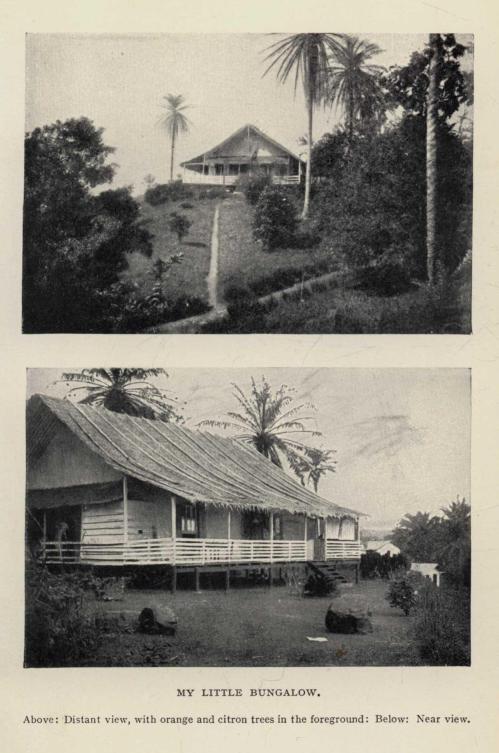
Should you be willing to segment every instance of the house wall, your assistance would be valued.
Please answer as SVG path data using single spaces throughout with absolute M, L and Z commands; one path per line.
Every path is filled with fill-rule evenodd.
M 146 500 L 128 499 L 128 537 L 129 541 L 154 538 L 167 538 L 171 536 L 171 502 L 169 494 L 158 489 L 158 500 Z M 97 505 L 85 505 L 82 509 L 82 540 L 86 543 L 123 543 L 125 529 L 124 524 L 123 501 L 116 502 Z
M 200 536 L 204 538 L 227 539 L 228 529 L 227 525 L 228 515 L 228 508 L 218 507 L 208 505 L 204 508 L 200 517 Z M 231 509 L 230 534 L 230 539 L 238 539 L 242 538 L 242 520 L 241 511 L 236 509 Z
M 167 538 L 171 536 L 171 502 L 168 494 L 164 493 L 164 499 L 155 501 L 128 500 L 128 537 L 130 541 L 148 538 Z
M 34 463 L 29 465 L 27 471 L 27 483 L 28 489 L 47 489 L 59 487 L 75 486 L 119 480 L 122 475 L 106 464 L 104 460 L 90 450 L 66 427 L 61 425 L 43 454 Z
M 303 541 L 305 532 L 305 516 L 299 514 L 295 515 L 284 511 L 281 515 L 282 525 L 282 533 L 281 538 L 284 540 L 298 540 Z
M 85 505 L 82 507 L 81 530 L 81 538 L 82 542 L 90 544 L 108 544 L 123 543 L 124 527 L 123 504 L 121 501 L 98 505 Z

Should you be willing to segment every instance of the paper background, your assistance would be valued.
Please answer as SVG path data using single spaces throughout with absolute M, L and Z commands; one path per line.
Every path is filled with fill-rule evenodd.
M 497 629 L 499 615 L 498 558 L 499 418 L 498 377 L 499 348 L 497 186 L 498 179 L 497 14 L 493 0 L 469 2 L 453 0 L 432 4 L 415 0 L 326 2 L 265 1 L 231 2 L 191 0 L 154 2 L 88 1 L 84 4 L 46 0 L 42 4 L 5 0 L 0 11 L 2 33 L 0 78 L 2 119 L 0 201 L 3 222 L 0 261 L 2 287 L 1 476 L 2 503 L 0 603 L 2 607 L 1 704 L 4 750 L 14 753 L 28 751 L 166 751 L 173 753 L 230 749 L 241 753 L 270 747 L 274 750 L 417 752 L 430 748 L 436 751 L 492 753 L 498 746 L 497 704 L 499 687 Z M 24 130 L 24 32 L 311 31 L 329 29 L 347 32 L 402 32 L 457 31 L 475 33 L 475 175 L 473 336 L 21 336 L 21 241 L 22 137 Z M 104 669 L 22 670 L 23 630 L 24 452 L 25 367 L 80 367 L 96 365 L 191 367 L 229 366 L 472 367 L 473 396 L 472 453 L 473 583 L 472 668 L 456 668 L 164 669 Z M 21 725 L 24 715 L 99 714 L 260 714 L 280 714 L 462 714 L 472 717 L 469 725 L 263 726 L 144 727 L 42 726 Z M 262 699 L 196 700 L 176 699 L 176 687 L 317 687 L 322 694 L 318 700 Z

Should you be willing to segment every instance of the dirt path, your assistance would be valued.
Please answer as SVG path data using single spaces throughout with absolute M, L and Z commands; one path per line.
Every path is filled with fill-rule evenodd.
M 217 204 L 214 213 L 211 240 L 211 251 L 209 272 L 207 277 L 208 297 L 208 303 L 215 311 L 219 308 L 217 292 L 218 284 L 218 266 L 219 244 L 219 216 L 220 204 Z
M 287 288 L 279 290 L 257 299 L 264 307 L 273 301 L 278 302 L 288 297 L 299 299 L 305 291 L 312 295 L 319 285 L 323 289 L 335 287 L 348 281 L 340 272 L 330 272 L 315 278 L 310 279 Z M 197 315 L 185 319 L 169 322 L 163 325 L 158 325 L 147 330 L 148 333 L 197 334 L 205 324 L 220 320 L 227 314 L 226 306 L 218 300 L 217 307 L 204 314 Z

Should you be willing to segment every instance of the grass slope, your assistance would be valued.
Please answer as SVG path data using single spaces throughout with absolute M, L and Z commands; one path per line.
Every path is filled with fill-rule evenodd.
M 150 292 L 153 281 L 152 264 L 157 257 L 166 260 L 173 254 L 182 252 L 183 258 L 180 264 L 174 265 L 166 277 L 163 288 L 167 297 L 174 299 L 184 296 L 196 296 L 206 301 L 207 297 L 206 278 L 209 270 L 212 223 L 216 200 L 212 199 L 188 200 L 193 209 L 186 209 L 181 206 L 182 202 L 170 202 L 154 207 L 144 202 L 141 206 L 142 215 L 147 224 L 148 229 L 154 237 L 153 242 L 154 249 L 152 259 L 147 259 L 139 254 L 129 255 L 129 266 L 122 277 L 135 283 L 138 287 L 139 294 L 145 296 Z M 174 211 L 187 217 L 192 224 L 187 235 L 180 244 L 177 236 L 170 231 L 168 225 L 170 216 Z
M 323 261 L 331 261 L 331 252 L 319 247 L 304 249 L 291 248 L 277 249 L 270 252 L 264 251 L 253 237 L 252 228 L 253 209 L 241 195 L 233 195 L 221 204 L 219 222 L 219 266 L 218 295 L 220 300 L 224 300 L 224 289 L 231 285 L 246 286 L 281 269 L 301 266 Z
M 432 290 L 425 286 L 404 294 L 387 297 L 368 294 L 359 290 L 338 287 L 316 293 L 302 301 L 293 300 L 281 301 L 266 314 L 264 327 L 259 331 L 274 333 L 400 334 L 468 334 L 471 330 L 471 265 L 457 277 L 447 284 L 438 285 Z

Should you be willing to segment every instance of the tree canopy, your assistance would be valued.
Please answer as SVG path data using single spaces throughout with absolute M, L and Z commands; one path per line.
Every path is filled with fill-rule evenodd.
M 293 470 L 298 461 L 303 461 L 308 447 L 304 438 L 321 435 L 316 429 L 308 428 L 316 408 L 310 403 L 296 403 L 294 397 L 294 389 L 286 385 L 282 385 L 275 391 L 263 376 L 259 384 L 252 377 L 250 391 L 247 395 L 239 385 L 233 384 L 233 395 L 239 405 L 239 410 L 227 412 L 227 419 L 212 419 L 203 421 L 198 425 L 228 429 L 235 432 L 235 438 L 253 445 L 262 454 L 279 467 L 283 467 L 285 460 Z
M 116 166 L 107 161 L 114 150 L 103 143 L 103 130 L 96 128 L 90 119 L 82 117 L 37 128 L 25 137 L 25 181 L 23 243 L 24 265 L 23 296 L 24 332 L 86 332 L 107 330 L 112 326 L 108 319 L 115 297 L 121 309 L 125 308 L 127 291 L 119 284 L 119 275 L 127 263 L 127 253 L 138 252 L 150 257 L 152 251 L 151 236 L 140 219 L 138 205 L 127 188 L 96 193 L 94 189 L 112 180 Z
M 131 368 L 88 368 L 78 372 L 65 372 L 60 381 L 65 382 L 69 388 L 68 397 L 74 396 L 76 392 L 83 391 L 83 396 L 77 401 L 83 404 L 103 407 L 108 410 L 129 415 L 166 421 L 179 421 L 181 417 L 178 401 L 161 388 L 150 381 L 151 378 L 168 377 L 167 372 L 162 368 L 143 369 Z

